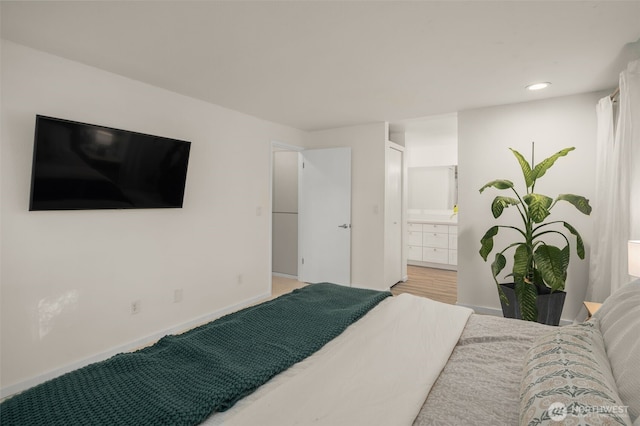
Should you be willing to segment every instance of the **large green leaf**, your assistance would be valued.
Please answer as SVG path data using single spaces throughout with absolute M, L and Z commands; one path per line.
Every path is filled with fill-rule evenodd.
M 521 278 L 523 279 L 527 277 L 530 263 L 531 257 L 529 250 L 526 244 L 521 244 L 516 248 L 514 256 L 513 273 L 514 278 Z
M 563 279 L 566 283 L 567 274 L 567 270 L 569 265 L 570 259 L 570 247 L 568 244 L 561 250 L 562 262 L 562 267 L 564 271 L 564 274 Z
M 517 151 L 511 148 L 509 148 L 517 159 L 521 167 L 527 188 L 532 186 L 534 182 L 531 166 L 528 162 L 524 157 L 524 156 Z
M 505 256 L 501 253 L 497 253 L 495 256 L 494 262 L 492 262 L 491 267 L 492 272 L 494 280 L 498 289 L 499 296 L 502 302 L 503 302 L 507 305 L 509 304 L 508 299 L 504 293 L 497 279 L 497 275 L 503 270 L 506 265 L 506 260 Z
M 563 254 L 563 252 L 557 247 L 544 244 L 538 247 L 534 254 L 534 260 L 542 278 L 544 281 L 553 291 L 564 290 L 566 273 L 566 265 L 568 265 L 568 261 Z
M 523 320 L 532 321 L 537 321 L 537 308 L 536 304 L 537 296 L 537 291 L 534 285 L 526 282 L 522 279 L 517 279 L 515 282 L 515 292 L 520 308 L 521 316 Z
M 499 179 L 500 180 L 496 180 L 489 182 L 482 187 L 482 188 L 479 190 L 481 194 L 486 188 L 493 187 L 501 190 L 513 188 L 514 184 L 510 181 L 509 180 Z
M 498 232 L 499 228 L 498 226 L 494 226 L 489 229 L 481 239 L 481 247 L 479 253 L 486 262 L 488 254 L 492 251 L 494 243 L 493 238 Z
M 580 259 L 584 259 L 585 255 L 584 243 L 580 235 L 576 229 L 571 225 L 566 222 L 563 222 L 564 227 L 568 229 L 576 238 L 576 251 Z
M 540 194 L 534 194 L 528 194 L 523 198 L 524 202 L 528 205 L 529 214 L 532 220 L 536 223 L 540 223 L 550 214 L 549 209 L 553 201 L 550 197 Z
M 566 201 L 570 203 L 576 207 L 580 212 L 586 215 L 590 215 L 592 208 L 589 203 L 589 200 L 582 196 L 571 194 L 561 194 L 557 197 L 556 202 L 561 200 Z
M 512 205 L 520 204 L 520 201 L 516 199 L 511 197 L 497 196 L 492 203 L 491 208 L 494 218 L 498 218 L 502 213 L 504 209 Z
M 502 271 L 506 265 L 506 260 L 505 256 L 501 253 L 497 253 L 495 256 L 494 262 L 492 262 L 491 267 L 493 277 L 497 284 L 498 282 L 496 276 Z
M 569 147 L 571 148 L 566 148 L 547 158 L 535 166 L 532 172 L 532 177 L 534 181 L 539 178 L 543 176 L 550 167 L 552 167 L 556 160 L 561 157 L 567 155 L 571 151 L 575 149 L 575 147 Z
M 538 269 L 534 267 L 533 272 L 533 282 L 537 284 L 545 285 L 543 280 Z

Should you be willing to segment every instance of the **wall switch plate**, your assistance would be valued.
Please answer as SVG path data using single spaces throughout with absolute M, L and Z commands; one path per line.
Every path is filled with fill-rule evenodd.
M 174 292 L 174 303 L 178 303 L 182 301 L 183 299 L 183 289 L 175 289 Z

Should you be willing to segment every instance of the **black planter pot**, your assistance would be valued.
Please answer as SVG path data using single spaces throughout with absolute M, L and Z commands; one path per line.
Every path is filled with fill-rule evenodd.
M 565 291 L 556 291 L 556 292 L 545 294 L 538 294 L 536 304 L 538 313 L 537 322 L 544 324 L 557 326 L 559 323 L 566 295 Z M 521 314 L 519 304 L 517 300 L 514 288 L 515 284 L 510 283 L 499 285 L 507 298 L 509 304 L 507 305 L 501 300 L 502 309 L 504 317 L 521 319 Z

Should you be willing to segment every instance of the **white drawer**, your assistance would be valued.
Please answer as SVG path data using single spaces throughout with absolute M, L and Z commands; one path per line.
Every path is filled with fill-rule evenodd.
M 429 248 L 425 247 L 423 250 L 423 261 L 427 262 L 438 263 L 444 263 L 444 264 L 448 263 L 449 258 L 449 254 L 447 249 L 437 248 Z
M 407 259 L 409 260 L 422 261 L 422 254 L 423 248 L 420 246 L 413 246 L 411 244 L 408 248 Z
M 407 226 L 408 231 L 413 232 L 422 232 L 423 228 L 423 224 L 421 223 L 408 223 Z
M 426 224 L 422 224 L 422 230 L 423 232 L 448 233 L 448 225 L 432 224 L 424 223 Z
M 448 257 L 449 257 L 448 262 L 448 263 L 453 265 L 457 265 L 457 250 L 449 250 Z
M 431 232 L 423 232 L 423 246 L 427 247 L 436 248 L 442 248 L 447 249 L 449 242 L 449 238 L 448 234 L 437 233 Z
M 408 245 L 413 246 L 422 246 L 423 234 L 424 233 L 420 232 L 411 231 L 408 233 L 408 237 L 407 239 Z
M 458 226 L 456 225 L 450 225 L 449 224 L 448 229 L 449 234 L 456 234 L 457 236 L 458 230 Z
M 449 242 L 448 248 L 451 250 L 457 250 L 457 234 L 449 234 L 448 240 Z

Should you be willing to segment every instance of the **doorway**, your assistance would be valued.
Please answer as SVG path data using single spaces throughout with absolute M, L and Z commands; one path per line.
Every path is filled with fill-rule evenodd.
M 272 141 L 271 172 L 271 293 L 274 294 L 274 280 L 277 285 L 297 286 L 299 281 L 310 282 L 326 281 L 350 286 L 351 252 L 350 242 L 351 228 L 351 148 L 304 149 Z
M 270 166 L 271 174 L 271 274 L 271 293 L 282 293 L 284 288 L 294 288 L 298 285 L 298 161 L 299 153 L 304 148 L 273 141 L 271 145 L 271 162 Z
M 407 170 L 407 192 L 406 221 L 408 225 L 406 245 L 408 265 L 407 273 L 410 284 L 414 282 L 421 286 L 431 283 L 438 291 L 438 285 L 442 285 L 442 291 L 448 301 L 457 296 L 457 287 L 449 288 L 448 283 L 457 281 L 457 206 L 458 122 L 457 113 L 452 113 L 395 122 L 390 124 L 390 140 L 404 144 Z

